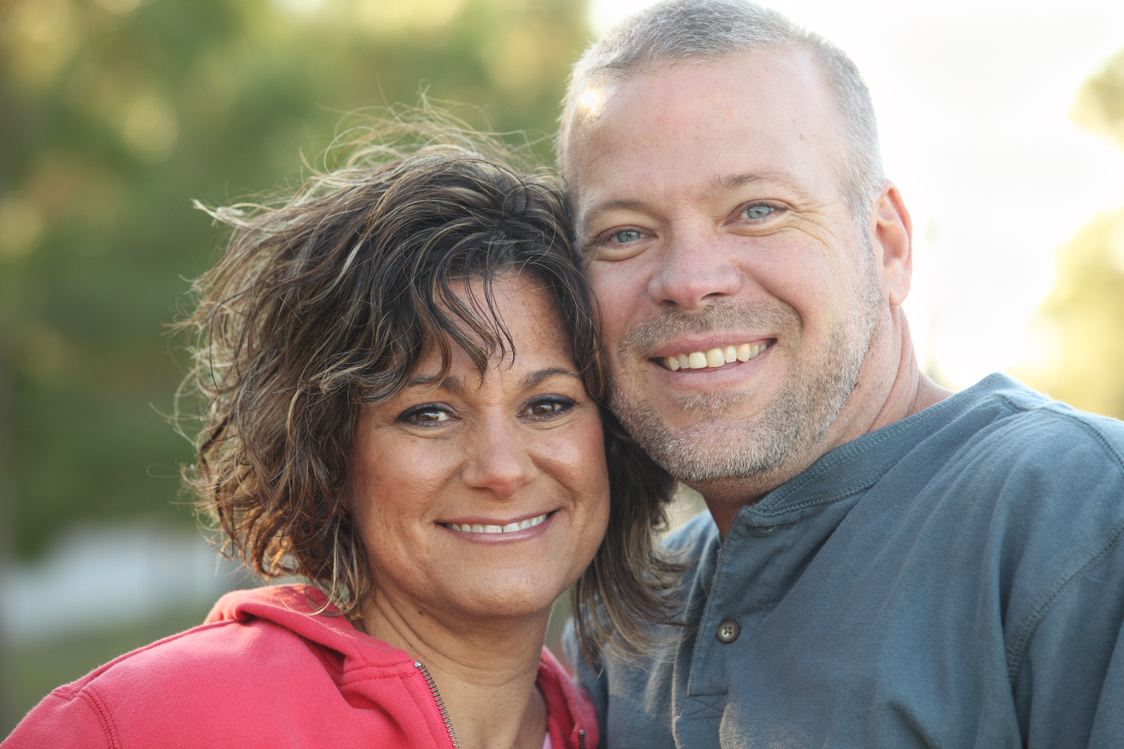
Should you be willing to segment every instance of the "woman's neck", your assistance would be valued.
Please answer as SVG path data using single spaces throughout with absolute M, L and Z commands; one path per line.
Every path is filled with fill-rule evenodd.
M 535 683 L 550 611 L 521 618 L 473 622 L 455 618 L 448 622 L 410 606 L 396 606 L 377 594 L 363 609 L 363 617 L 356 625 L 368 634 L 406 651 L 426 667 L 448 712 L 458 742 L 462 749 L 525 748 L 541 749 L 546 727 L 546 707 Z

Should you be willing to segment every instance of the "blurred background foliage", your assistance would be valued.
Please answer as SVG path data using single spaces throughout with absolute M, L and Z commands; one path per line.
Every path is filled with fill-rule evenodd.
M 35 557 L 61 528 L 90 521 L 158 514 L 191 524 L 190 510 L 170 506 L 179 494 L 178 467 L 191 453 L 161 415 L 169 413 L 184 361 L 164 328 L 189 301 L 187 283 L 208 265 L 223 234 L 190 205 L 193 198 L 214 205 L 264 193 L 299 176 L 302 155 L 315 165 L 349 112 L 401 103 L 416 104 L 423 90 L 431 99 L 473 104 L 481 111 L 461 113 L 471 125 L 503 131 L 527 130 L 543 160 L 551 159 L 550 141 L 568 66 L 587 41 L 583 4 L 563 0 L 9 0 L 0 3 L 0 384 L 6 391 L 7 411 L 2 421 L 9 544 L 17 558 Z
M 1057 254 L 1057 278 L 1052 292 L 1040 308 L 1033 325 L 1039 334 L 1043 355 L 1034 367 L 1014 373 L 1029 384 L 1079 408 L 1124 419 L 1124 298 L 1124 205 L 1116 210 L 1095 215 Z M 1076 124 L 1102 136 L 1118 148 L 1124 149 L 1124 50 L 1120 51 L 1089 77 L 1077 93 L 1070 114 Z

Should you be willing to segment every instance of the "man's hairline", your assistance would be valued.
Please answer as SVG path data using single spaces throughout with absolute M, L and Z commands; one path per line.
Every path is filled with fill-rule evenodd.
M 843 91 L 834 78 L 827 53 L 811 41 L 798 38 L 790 38 L 772 42 L 765 42 L 715 55 L 700 54 L 661 58 L 628 67 L 603 67 L 590 71 L 580 82 L 582 91 L 594 80 L 606 78 L 609 83 L 616 84 L 641 76 L 658 74 L 685 65 L 719 65 L 733 59 L 760 53 L 773 53 L 788 49 L 808 54 L 820 76 L 820 83 L 825 87 L 837 118 L 837 126 L 831 130 L 838 135 L 845 156 L 833 165 L 844 199 L 849 203 L 868 202 L 867 197 L 853 194 L 863 186 L 851 184 L 844 166 L 862 147 L 847 134 L 849 117 L 843 105 Z M 576 198 L 579 192 L 573 174 L 570 142 L 573 138 L 579 106 L 580 95 L 577 88 L 568 88 L 557 151 L 559 172 L 565 185 L 576 222 L 578 218 Z M 870 205 L 864 215 L 854 215 L 855 220 L 866 220 L 874 208 Z

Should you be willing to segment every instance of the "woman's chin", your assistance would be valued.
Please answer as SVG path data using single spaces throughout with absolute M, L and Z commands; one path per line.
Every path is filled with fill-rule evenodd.
M 451 596 L 442 609 L 459 617 L 472 617 L 478 619 L 498 619 L 515 620 L 523 618 L 532 621 L 542 617 L 549 617 L 555 603 L 570 586 L 571 580 L 558 580 L 554 574 L 548 580 L 543 577 L 526 575 L 524 570 L 513 570 L 510 575 L 493 575 L 489 582 L 465 587 L 461 594 Z
M 476 568 L 462 560 L 460 564 L 452 564 L 429 570 L 423 579 L 419 577 L 396 589 L 376 588 L 371 594 L 370 604 L 365 606 L 364 619 L 391 617 L 407 624 L 429 622 L 437 624 L 445 629 L 468 632 L 482 626 L 492 631 L 497 627 L 544 626 L 557 600 L 569 589 L 581 570 L 566 570 L 547 564 Z

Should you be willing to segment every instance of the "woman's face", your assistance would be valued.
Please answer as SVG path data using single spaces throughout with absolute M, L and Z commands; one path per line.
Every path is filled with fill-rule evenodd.
M 482 379 L 464 352 L 454 346 L 448 379 L 435 383 L 441 360 L 436 352 L 424 359 L 406 387 L 388 402 L 364 408 L 359 417 L 347 499 L 370 562 L 374 591 L 364 607 L 366 617 L 388 604 L 398 610 L 460 622 L 466 617 L 505 617 L 544 614 L 587 566 L 605 533 L 609 508 L 609 491 L 599 411 L 587 393 L 548 295 L 530 282 L 501 277 L 493 285 L 496 307 L 514 342 L 515 356 L 492 360 Z

